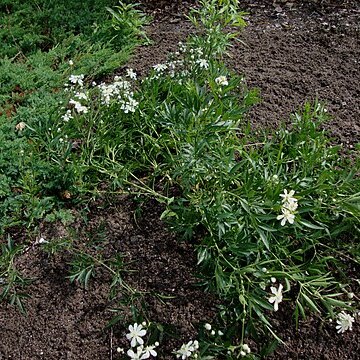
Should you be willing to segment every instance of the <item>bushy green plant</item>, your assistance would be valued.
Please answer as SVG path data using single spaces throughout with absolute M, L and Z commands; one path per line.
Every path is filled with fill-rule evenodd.
M 202 234 L 201 241 L 197 244 L 199 264 L 203 270 L 204 284 L 222 297 L 225 304 L 220 313 L 233 338 L 237 339 L 240 345 L 233 347 L 235 357 L 243 350 L 241 346 L 249 335 L 257 340 L 264 331 L 274 334 L 270 319 L 271 310 L 277 311 L 282 301 L 292 302 L 296 324 L 309 310 L 332 316 L 341 309 L 352 309 L 332 268 L 341 266 L 341 260 L 331 251 L 345 252 L 336 240 L 340 235 L 357 229 L 359 221 L 359 193 L 358 162 L 349 170 L 348 161 L 339 155 L 339 149 L 333 146 L 320 126 L 327 118 L 324 106 L 319 103 L 305 105 L 304 110 L 294 115 L 291 129 L 283 126 L 275 132 L 264 132 L 264 136 L 255 136 L 242 115 L 257 99 L 256 92 L 247 90 L 244 79 L 232 73 L 225 66 L 222 57 L 232 36 L 218 31 L 225 26 L 243 24 L 235 15 L 233 1 L 224 1 L 221 16 L 216 14 L 217 2 L 204 4 L 203 34 L 192 37 L 164 64 L 157 64 L 148 76 L 139 83 L 131 69 L 122 77 L 115 78 L 113 83 L 99 85 L 85 91 L 78 82 L 72 89 L 71 98 L 66 114 L 71 117 L 61 124 L 61 131 L 70 138 L 82 139 L 80 156 L 89 167 L 113 180 L 113 186 L 127 188 L 131 191 L 154 196 L 168 205 L 163 215 L 171 227 L 191 239 L 194 234 Z M 87 94 L 85 99 L 73 100 L 79 91 Z M 169 193 L 180 190 L 180 195 L 172 197 Z M 84 107 L 92 106 L 92 110 L 84 111 Z M 163 193 L 156 191 L 160 185 Z
M 6 243 L 1 244 L 0 255 L 0 285 L 1 287 L 0 300 L 9 300 L 10 304 L 15 305 L 24 313 L 25 313 L 24 299 L 28 298 L 26 291 L 26 287 L 31 281 L 31 279 L 24 277 L 15 265 L 15 256 L 23 251 L 22 246 L 16 246 L 9 235 Z
M 145 40 L 146 44 L 150 42 L 150 39 L 148 38 L 144 29 L 144 26 L 149 24 L 149 18 L 147 17 L 138 9 L 139 5 L 138 3 L 131 3 L 127 4 L 121 1 L 118 1 L 118 5 L 113 8 L 106 7 L 106 9 L 112 16 L 112 25 L 116 31 L 120 31 L 122 36 L 125 41 L 127 41 L 131 38 L 135 37 L 139 39 L 140 41 Z

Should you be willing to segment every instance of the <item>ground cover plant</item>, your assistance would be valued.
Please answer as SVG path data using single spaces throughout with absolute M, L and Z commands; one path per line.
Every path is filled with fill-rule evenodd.
M 327 318 L 336 319 L 339 333 L 351 330 L 355 316 L 353 283 L 342 269 L 342 260 L 345 256 L 358 264 L 358 243 L 345 243 L 340 235 L 358 232 L 359 216 L 359 165 L 356 159 L 351 163 L 339 155 L 339 148 L 332 146 L 321 126 L 327 118 L 326 106 L 320 103 L 308 104 L 293 117 L 290 129 L 284 125 L 274 132 L 255 135 L 244 119 L 244 114 L 257 100 L 257 92 L 246 88 L 245 79 L 227 68 L 223 60 L 234 34 L 224 31 L 227 26 L 241 27 L 245 24 L 234 1 L 202 2 L 201 10 L 194 10 L 191 19 L 200 32 L 191 37 L 164 64 L 157 64 L 147 77 L 140 80 L 132 69 L 126 69 L 110 82 L 85 81 L 92 76 L 78 72 L 69 72 L 63 105 L 44 120 L 19 125 L 20 138 L 30 139 L 26 144 L 39 161 L 56 170 L 45 176 L 43 169 L 39 170 L 45 185 L 41 185 L 45 194 L 60 194 L 64 200 L 77 202 L 90 195 L 128 193 L 140 202 L 149 197 L 163 204 L 162 219 L 185 240 L 196 244 L 202 287 L 217 294 L 221 300 L 217 324 L 204 324 L 199 340 L 191 339 L 173 352 L 177 358 L 256 358 L 269 354 L 280 340 L 271 325 L 272 312 L 289 303 L 296 324 L 311 311 Z M 111 275 L 111 296 L 126 292 L 136 294 L 123 280 L 124 263 L 121 256 L 114 258 L 102 255 L 101 239 L 83 246 L 75 244 L 74 235 L 67 239 L 39 240 L 42 248 L 53 256 L 64 251 L 70 256 L 68 277 L 86 287 L 96 274 L 104 270 Z M 133 309 L 134 323 L 130 325 L 127 338 L 130 342 L 125 358 L 144 359 L 161 354 L 161 339 L 154 339 L 161 328 L 141 319 L 141 309 Z M 24 309 L 21 298 L 26 295 L 26 281 L 20 278 L 13 259 L 23 248 L 14 246 L 10 233 L 3 237 L 2 261 L 3 295 Z M 42 219 L 46 213 L 46 197 L 37 189 L 39 179 L 28 173 L 22 193 L 35 195 L 39 212 L 33 219 Z M 59 210 L 48 215 L 48 220 L 58 217 L 66 224 L 73 221 L 69 212 Z M 19 288 L 22 292 L 14 297 L 12 290 Z M 145 346 L 144 339 L 148 333 L 152 337 Z M 19 137 L 12 128 L 12 135 L 16 142 Z M 6 199 L 15 191 L 9 187 Z M 270 333 L 274 340 L 264 341 Z M 112 326 L 120 325 L 114 320 Z
M 3 202 L 1 206 L 1 229 L 18 224 L 32 225 L 33 220 L 42 218 L 56 203 L 55 198 L 61 196 L 61 189 L 69 186 L 77 176 L 71 168 L 62 173 L 63 164 L 50 161 L 51 154 L 40 153 L 41 142 L 47 143 L 52 133 L 56 133 L 58 129 L 51 127 L 51 115 L 67 97 L 62 87 L 73 71 L 84 72 L 90 78 L 94 79 L 112 72 L 127 60 L 136 43 L 144 41 L 142 26 L 146 23 L 145 16 L 138 11 L 135 6 L 112 1 L 77 3 L 72 1 L 58 2 L 40 2 L 4 1 L 1 6 L 2 25 L 0 33 L 3 45 L 1 50 L 0 79 L 1 130 L 0 134 L 2 146 L 1 157 L 1 178 Z M 25 123 L 28 128 L 41 125 L 41 138 L 33 145 L 24 133 Z

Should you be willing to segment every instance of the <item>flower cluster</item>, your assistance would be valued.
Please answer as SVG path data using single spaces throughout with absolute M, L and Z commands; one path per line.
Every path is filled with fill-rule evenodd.
M 144 327 L 147 323 L 139 324 L 136 323 L 128 326 L 129 333 L 125 336 L 130 342 L 131 348 L 127 351 L 127 355 L 128 355 L 130 359 L 137 360 L 142 360 L 150 358 L 150 356 L 156 357 L 157 353 L 155 349 L 160 344 L 157 342 L 153 345 L 144 346 L 144 342 L 143 337 L 146 335 L 147 331 Z
M 190 341 L 186 344 L 183 344 L 179 350 L 175 351 L 176 358 L 183 360 L 190 358 L 199 348 L 199 344 L 197 340 L 193 340 L 195 341 Z
M 245 356 L 249 354 L 250 354 L 251 350 L 249 346 L 247 344 L 243 344 L 242 346 L 242 350 L 240 351 L 240 355 L 244 357 Z
M 294 189 L 289 192 L 285 189 L 284 188 L 284 193 L 279 195 L 282 197 L 282 214 L 281 214 L 277 216 L 277 220 L 281 220 L 281 226 L 283 226 L 288 222 L 290 223 L 288 224 L 293 224 L 295 219 L 295 212 L 298 206 L 298 204 L 297 199 L 293 197 L 295 193 Z
M 81 104 L 81 102 L 76 100 L 70 99 L 69 104 L 74 106 L 74 108 L 78 114 L 80 114 L 84 113 L 84 114 L 88 112 L 88 108 L 85 106 Z
M 65 114 L 60 117 L 64 122 L 68 122 L 69 120 L 73 118 L 73 108 L 77 114 L 84 114 L 88 113 L 88 107 L 80 101 L 87 101 L 88 97 L 83 90 L 84 82 L 84 74 L 79 75 L 70 75 L 69 80 L 69 84 L 65 84 L 69 92 L 69 89 L 73 91 L 73 98 L 70 99 L 69 104 L 72 109 L 68 109 Z
M 225 334 L 220 330 L 217 331 L 217 332 L 213 329 L 212 328 L 211 324 L 207 323 L 204 326 L 205 329 L 210 332 L 211 335 L 214 336 L 217 334 L 219 336 L 221 336 Z
M 176 70 L 182 68 L 183 64 L 184 64 L 182 60 L 172 60 L 174 61 L 169 61 L 165 63 L 158 64 L 153 66 L 155 73 L 151 78 L 154 79 L 159 79 L 159 78 L 167 73 L 171 78 L 174 78 L 176 74 Z
M 120 108 L 125 112 L 123 113 L 135 112 L 137 107 L 139 103 L 134 98 L 134 94 L 131 90 L 131 84 L 127 80 L 123 80 L 121 77 L 115 76 L 113 83 L 107 84 L 103 83 L 98 86 L 100 93 L 101 102 L 107 106 L 109 106 L 113 100 L 120 104 Z M 136 79 L 136 73 L 132 69 L 128 69 L 127 76 L 132 79 Z
M 204 53 L 203 49 L 199 47 L 195 48 L 189 47 L 181 42 L 179 42 L 179 50 L 172 54 L 169 61 L 159 64 L 153 66 L 154 70 L 153 74 L 150 77 L 150 79 L 159 79 L 164 76 L 168 76 L 172 78 L 178 78 L 180 84 L 182 83 L 184 78 L 188 77 L 191 73 L 192 70 L 204 69 L 206 70 L 209 68 L 210 64 L 207 57 Z

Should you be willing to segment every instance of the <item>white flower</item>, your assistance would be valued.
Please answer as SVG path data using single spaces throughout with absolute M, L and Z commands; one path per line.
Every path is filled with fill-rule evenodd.
M 287 221 L 291 224 L 295 223 L 294 222 L 295 216 L 291 211 L 286 208 L 282 208 L 282 214 L 277 216 L 276 220 L 281 220 L 281 226 L 283 226 L 285 225 Z
M 209 65 L 206 59 L 199 59 L 195 62 L 199 64 L 200 68 L 208 69 L 209 67 Z
M 338 329 L 337 333 L 343 333 L 348 330 L 352 331 L 352 323 L 354 322 L 354 318 L 350 315 L 343 311 L 338 314 L 338 320 L 336 321 L 338 325 L 336 327 L 337 331 Z
M 246 356 L 246 352 L 242 350 L 240 352 L 241 357 L 242 356 Z
M 295 192 L 294 190 L 290 190 L 289 194 L 287 190 L 288 189 L 284 189 L 284 193 L 279 196 L 282 197 L 282 202 L 285 203 L 289 204 L 290 203 L 297 202 L 297 199 L 292 196 L 296 193 Z
M 210 331 L 212 327 L 211 326 L 209 323 L 206 323 L 204 326 L 205 329 L 209 331 Z
M 270 289 L 273 295 L 267 300 L 271 303 L 274 303 L 274 310 L 277 311 L 278 309 L 278 305 L 281 301 L 282 302 L 283 297 L 282 294 L 283 285 L 281 284 L 280 284 L 278 289 L 275 288 L 277 287 L 271 287 Z
M 186 50 L 186 44 L 184 44 L 180 41 L 181 42 L 178 42 L 179 49 L 181 52 L 185 52 Z
M 242 348 L 245 352 L 249 354 L 251 352 L 250 348 L 247 344 L 243 344 L 242 347 Z
M 298 200 L 294 197 L 295 191 L 291 189 L 289 193 L 286 189 L 284 189 L 284 193 L 279 195 L 282 197 L 282 214 L 277 216 L 277 220 L 281 220 L 281 225 L 284 226 L 288 221 L 290 225 L 294 223 L 295 216 L 294 212 L 295 213 L 298 207 Z
M 74 65 L 73 61 L 70 59 L 68 62 L 69 65 L 72 66 Z
M 82 74 L 78 75 L 70 75 L 69 80 L 72 84 L 76 85 L 77 84 L 81 86 L 83 86 L 83 83 L 84 75 Z
M 134 80 L 138 79 L 137 78 L 137 75 L 135 71 L 132 69 L 130 68 L 126 70 L 126 75 L 130 78 Z
M 137 107 L 139 103 L 136 100 L 129 96 L 125 101 L 123 100 L 120 102 L 122 103 L 120 107 L 124 112 L 124 113 L 128 113 L 130 112 L 134 113 L 136 111 L 136 107 Z
M 82 113 L 86 113 L 88 112 L 88 108 L 85 106 L 84 106 L 79 102 L 72 99 L 68 102 L 71 104 L 73 104 L 76 111 L 77 112 L 80 114 Z
M 72 110 L 67 110 L 65 114 L 60 117 L 64 120 L 62 121 L 68 122 L 69 120 L 73 118 L 71 111 Z
M 82 93 L 77 92 L 75 95 L 75 97 L 79 98 L 77 99 L 82 99 L 87 100 L 87 95 L 85 93 L 81 92 Z
M 153 67 L 155 71 L 160 72 L 161 72 L 167 69 L 167 65 L 165 64 L 156 64 L 158 65 L 154 65 Z
M 195 49 L 195 51 L 199 54 L 197 55 L 201 56 L 203 55 L 203 51 L 202 48 L 197 48 L 199 49 Z
M 88 108 L 87 107 L 80 104 L 80 106 L 76 106 L 75 108 L 78 113 L 86 113 L 88 112 Z
M 146 331 L 140 323 L 139 326 L 136 322 L 134 325 L 130 325 L 128 328 L 130 332 L 131 333 L 126 334 L 126 338 L 131 341 L 131 347 L 135 347 L 137 344 L 142 345 L 143 345 L 144 341 L 143 342 L 142 336 L 145 336 L 146 332 Z
M 271 277 L 270 279 L 272 283 L 276 283 L 276 281 L 277 281 L 275 277 Z
M 184 360 L 188 358 L 192 355 L 192 352 L 196 350 L 198 347 L 198 342 L 196 341 L 190 341 L 186 344 L 183 344 L 180 349 L 175 352 L 177 358 L 180 358 L 180 356 L 182 360 Z
M 227 86 L 228 84 L 228 82 L 226 76 L 220 76 L 216 78 L 215 81 L 218 85 L 223 86 Z
M 292 201 L 294 202 L 288 202 L 283 204 L 283 208 L 285 208 L 291 212 L 295 212 L 298 207 L 298 205 L 297 201 Z
M 16 130 L 21 131 L 24 129 L 25 129 L 26 125 L 25 122 L 21 122 L 19 123 L 15 126 L 15 128 Z
M 48 243 L 48 241 L 42 237 L 38 240 L 39 245 L 40 244 Z
M 141 345 L 136 348 L 136 353 L 131 349 L 130 348 L 127 352 L 127 354 L 131 359 L 135 360 L 139 360 L 148 359 L 150 355 L 144 354 L 143 350 L 143 346 Z
M 275 183 L 276 184 L 280 183 L 279 182 L 279 178 L 277 174 L 274 174 L 271 179 L 271 181 Z
M 155 345 L 147 346 L 144 348 L 143 352 L 143 356 L 147 356 L 145 357 L 144 358 L 144 359 L 149 358 L 151 356 L 155 357 L 157 356 L 157 352 L 154 350 L 156 346 L 156 343 Z

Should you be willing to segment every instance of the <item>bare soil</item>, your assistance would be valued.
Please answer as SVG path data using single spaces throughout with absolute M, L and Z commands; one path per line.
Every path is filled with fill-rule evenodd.
M 28 288 L 27 315 L 23 315 L 15 308 L 4 303 L 0 304 L 1 335 L 0 348 L 0 359 L 33 360 L 117 359 L 116 348 L 125 344 L 126 322 L 131 320 L 131 308 L 124 312 L 124 318 L 110 329 L 104 328 L 114 315 L 110 310 L 129 299 L 120 293 L 115 300 L 108 300 L 109 277 L 100 271 L 87 290 L 68 280 L 70 256 L 67 252 L 52 257 L 46 254 L 36 242 L 41 236 L 48 240 L 77 236 L 75 241 L 77 246 L 100 244 L 105 258 L 122 252 L 125 264 L 124 281 L 142 293 L 134 303 L 148 305 L 140 311 L 144 318 L 164 325 L 168 333 L 159 349 L 159 359 L 172 359 L 171 351 L 195 336 L 199 324 L 213 321 L 219 301 L 196 285 L 200 281 L 196 276 L 196 258 L 193 244 L 182 242 L 167 230 L 159 219 L 162 207 L 151 200 L 139 205 L 130 197 L 120 196 L 93 201 L 85 213 L 74 206 L 73 211 L 78 220 L 70 229 L 59 225 L 39 224 L 39 231 L 34 237 L 26 238 L 22 232 L 16 233 L 15 242 L 27 241 L 28 250 L 18 258 L 16 266 L 26 275 L 35 279 Z M 336 142 L 349 150 L 360 142 L 360 7 L 359 1 L 324 0 L 292 1 L 246 1 L 241 2 L 248 13 L 249 26 L 244 30 L 241 43 L 236 43 L 227 62 L 238 72 L 245 75 L 248 86 L 260 88 L 262 101 L 249 112 L 248 118 L 255 130 L 267 127 L 276 127 L 280 121 L 288 121 L 290 113 L 300 108 L 306 100 L 319 99 L 326 102 L 332 120 L 325 125 Z M 277 349 L 270 359 L 360 359 L 359 326 L 355 324 L 353 331 L 338 335 L 333 324 L 323 322 L 315 316 L 301 322 L 297 332 L 290 316 L 291 310 L 289 305 L 282 307 L 274 316 L 275 327 L 285 344 Z M 154 23 L 147 29 L 153 45 L 139 48 L 129 65 L 143 76 L 154 64 L 164 61 L 169 51 L 175 50 L 177 42 L 184 40 L 193 30 L 184 15 L 192 2 L 180 2 L 143 0 L 143 8 L 154 17 Z M 352 273 L 360 270 L 351 268 Z

